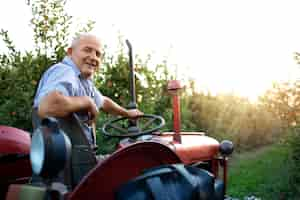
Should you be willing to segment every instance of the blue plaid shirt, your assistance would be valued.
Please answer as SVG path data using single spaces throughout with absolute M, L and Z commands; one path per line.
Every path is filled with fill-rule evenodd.
M 82 78 L 81 73 L 79 69 L 69 57 L 65 57 L 62 62 L 56 64 L 50 67 L 43 75 L 41 79 L 35 96 L 34 101 L 33 107 L 37 108 L 41 101 L 43 97 L 44 97 L 49 93 L 53 91 L 57 91 L 61 93 L 66 96 L 90 96 L 94 101 L 98 109 L 103 106 L 103 97 L 101 93 L 97 90 L 93 83 L 91 79 L 86 79 Z M 86 123 L 82 123 L 86 135 L 91 145 L 95 143 L 91 129 Z M 81 121 L 87 121 L 88 117 L 87 113 L 75 113 Z

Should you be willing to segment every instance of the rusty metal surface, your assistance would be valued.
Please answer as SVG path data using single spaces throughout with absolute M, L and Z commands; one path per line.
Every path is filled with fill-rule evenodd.
M 213 158 L 218 154 L 219 148 L 219 142 L 213 138 L 203 135 L 200 134 L 202 133 L 192 132 L 188 133 L 190 134 L 185 133 L 181 133 L 181 143 L 177 143 L 173 141 L 173 138 L 171 134 L 166 134 L 162 136 L 160 136 L 163 140 L 168 141 L 170 146 L 176 153 L 185 164 L 190 164 L 196 162 L 205 160 L 209 160 Z
M 173 131 L 175 132 L 174 137 L 174 142 L 181 143 L 181 137 L 180 133 L 181 125 L 181 118 L 180 113 L 181 115 L 180 108 L 180 100 L 178 96 L 176 95 L 174 95 L 173 98 Z
M 30 134 L 22 130 L 16 128 L 5 126 L 0 126 L 0 178 L 1 176 L 0 183 L 0 199 L 4 199 L 9 185 L 15 183 L 26 183 L 31 175 L 31 167 L 29 159 L 30 145 Z
M 30 149 L 30 134 L 27 132 L 20 129 L 15 128 L 6 126 L 0 126 L 0 155 L 3 154 L 12 153 L 10 154 L 17 153 L 21 153 L 26 154 L 24 153 L 29 153 Z
M 207 136 L 202 132 L 180 132 L 181 138 L 181 143 L 174 141 L 174 137 L 175 133 L 173 132 L 165 132 L 159 135 L 153 135 L 149 141 L 153 141 L 161 143 L 165 145 L 169 146 L 169 148 L 173 150 L 185 164 L 190 164 L 201 161 L 210 160 L 218 155 L 219 149 L 219 142 L 215 139 Z M 124 148 L 129 145 L 140 141 L 131 140 L 119 144 L 119 148 Z
M 30 137 L 29 133 L 19 129 L 11 127 L 4 126 L 0 126 L 0 176 L 2 185 L 6 181 L 12 181 L 18 178 L 29 176 L 31 175 L 31 168 L 29 160 L 30 144 Z

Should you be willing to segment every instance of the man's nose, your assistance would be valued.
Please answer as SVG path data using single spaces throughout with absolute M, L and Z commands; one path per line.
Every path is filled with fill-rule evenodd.
M 101 59 L 97 56 L 96 52 L 93 52 L 91 55 L 91 59 L 94 63 L 99 64 L 100 60 Z
M 96 52 L 94 51 L 92 51 L 91 56 L 91 58 L 96 60 L 97 58 Z

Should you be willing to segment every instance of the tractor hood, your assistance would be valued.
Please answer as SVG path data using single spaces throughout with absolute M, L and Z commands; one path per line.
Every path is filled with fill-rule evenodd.
M 209 160 L 216 157 L 218 155 L 219 151 L 219 142 L 215 139 L 204 135 L 204 133 L 194 132 L 182 132 L 180 133 L 181 137 L 181 143 L 176 143 L 172 142 L 174 133 L 170 131 L 170 133 L 167 132 L 162 134 L 164 135 L 159 136 L 166 141 L 170 141 L 169 146 L 175 151 L 182 161 L 186 164 L 190 164 L 196 162 L 200 160 Z
M 220 144 L 216 139 L 206 136 L 201 132 L 180 132 L 181 141 L 179 142 L 174 141 L 174 137 L 175 133 L 173 132 L 165 132 L 158 135 L 146 135 L 138 137 L 136 140 L 132 139 L 125 139 L 121 140 L 119 144 L 119 148 L 123 148 L 133 143 L 140 142 L 149 141 L 161 143 L 168 146 L 171 149 L 177 154 L 183 163 L 187 164 L 191 164 L 200 161 L 211 160 L 212 158 L 216 158 L 219 153 Z

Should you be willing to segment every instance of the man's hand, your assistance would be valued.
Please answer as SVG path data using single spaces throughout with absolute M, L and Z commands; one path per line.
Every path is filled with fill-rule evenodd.
M 89 98 L 91 97 L 85 97 L 88 98 L 89 104 L 87 111 L 88 112 L 89 120 L 89 121 L 94 122 L 96 121 L 96 117 L 97 117 L 99 112 L 97 107 L 93 100 L 94 99 Z
M 137 109 L 129 109 L 131 110 L 127 110 L 127 117 L 133 119 L 143 115 L 144 113 L 140 111 Z
M 104 97 L 104 103 L 102 109 L 106 112 L 114 115 L 126 117 L 133 119 L 143 115 L 143 113 L 137 109 L 128 109 L 124 108 L 116 103 L 114 101 L 107 97 Z

